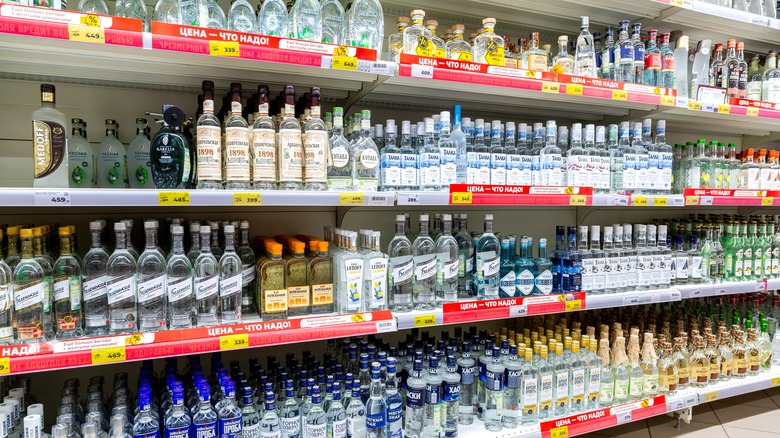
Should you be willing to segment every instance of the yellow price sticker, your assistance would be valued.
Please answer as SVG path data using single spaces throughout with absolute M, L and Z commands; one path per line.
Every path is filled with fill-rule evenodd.
M 91 351 L 92 364 L 102 364 L 126 361 L 126 351 L 125 346 L 115 346 L 113 347 L 105 347 L 93 348 Z
M 451 195 L 451 204 L 472 204 L 472 192 L 453 192 Z
M 543 82 L 542 87 L 542 92 L 559 94 L 560 90 L 560 85 L 559 83 L 549 82 Z
M 343 70 L 356 71 L 358 67 L 358 61 L 357 57 L 347 56 L 334 56 L 332 60 L 332 69 Z
M 612 100 L 627 101 L 628 99 L 628 92 L 623 90 L 612 90 Z
M 722 105 L 718 105 L 717 112 L 720 114 L 730 114 L 730 110 L 731 106 L 730 105 L 720 104 Z
M 776 377 L 771 379 L 771 387 L 775 387 L 780 386 L 780 377 Z M 2 372 L 1 369 L 0 372 Z
M 769 206 L 773 205 L 773 197 L 763 197 L 762 200 L 761 205 L 764 206 Z
M 748 107 L 746 111 L 746 115 L 755 117 L 759 115 L 759 108 L 755 107 Z
M 8 357 L 3 357 L 1 358 L 0 359 L 0 375 L 9 374 L 10 372 L 10 358 Z
M 359 323 L 365 322 L 365 316 L 361 313 L 357 313 L 359 314 L 354 314 L 351 318 L 352 322 Z
M 68 27 L 69 40 L 73 41 L 88 42 L 92 43 L 105 44 L 105 33 L 104 28 L 78 24 L 69 24 Z
M 566 94 L 578 95 L 582 95 L 583 93 L 583 86 L 578 84 L 566 84 L 565 90 Z
M 668 204 L 668 198 L 666 197 L 654 197 L 653 202 L 653 206 L 667 206 Z
M 190 205 L 190 196 L 189 192 L 158 192 L 158 205 L 163 206 L 186 206 Z
M 676 101 L 674 97 L 670 96 L 661 96 L 660 100 L 660 104 L 662 105 L 669 106 L 674 106 L 676 105 Z
M 568 430 L 568 426 L 562 426 L 560 427 L 554 428 L 550 430 L 550 438 L 568 438 L 569 435 Z
M 693 205 L 699 205 L 700 199 L 699 201 L 699 196 L 689 196 L 685 198 L 685 204 L 686 206 Z
M 220 350 L 240 349 L 249 347 L 249 341 L 247 332 L 240 334 L 226 335 L 220 336 L 219 342 Z
M 260 206 L 262 202 L 262 194 L 259 192 L 235 192 L 233 195 L 233 206 Z
M 210 40 L 209 43 L 210 55 L 214 56 L 233 57 L 240 57 L 240 49 L 238 41 L 218 41 Z
M 633 198 L 633 205 L 636 206 L 648 206 L 649 202 L 648 197 L 644 196 L 638 196 Z
M 705 394 L 705 397 L 704 402 L 707 403 L 714 401 L 718 399 L 718 392 L 716 391 L 717 392 L 712 392 Z
M 436 316 L 433 314 L 425 314 L 427 315 L 422 315 L 414 317 L 414 327 L 422 327 L 431 326 L 435 325 L 436 321 Z
M 698 101 L 692 100 L 688 100 L 688 109 L 691 110 L 696 111 L 700 111 L 702 108 L 702 103 Z
M 669 4 L 672 6 L 683 7 L 685 7 L 684 0 L 670 0 Z
M 339 196 L 339 205 L 364 205 L 364 196 L 363 192 L 341 192 Z
M 566 312 L 573 311 L 577 311 L 582 309 L 582 302 L 579 298 L 575 300 L 565 301 L 565 310 Z
M 570 205 L 578 206 L 582 206 L 587 205 L 587 196 L 585 195 L 570 195 Z

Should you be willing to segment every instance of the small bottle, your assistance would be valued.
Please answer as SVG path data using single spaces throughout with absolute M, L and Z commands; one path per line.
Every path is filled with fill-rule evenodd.
M 32 113 L 33 129 L 34 170 L 33 174 L 34 180 L 33 186 L 37 188 L 69 188 L 69 182 L 69 157 L 67 137 L 67 121 L 63 113 L 55 109 L 55 86 L 50 84 L 41 84 L 41 107 Z
M 258 281 L 256 302 L 261 313 L 262 320 L 281 319 L 286 319 L 288 315 L 288 301 L 287 290 L 285 286 L 285 281 L 286 261 L 282 259 L 282 245 L 274 242 L 270 242 L 266 244 L 266 251 L 268 255 L 268 259 L 260 262 L 257 268 L 257 281 Z
M 658 393 L 661 394 L 674 395 L 678 388 L 679 371 L 672 355 L 672 344 L 668 342 L 664 342 L 662 352 L 663 352 L 662 356 L 658 359 Z
M 137 309 L 136 305 L 137 299 L 137 263 L 135 258 L 127 249 L 126 233 L 127 229 L 125 222 L 116 222 L 114 226 L 115 234 L 115 249 L 107 261 L 106 274 L 106 290 L 109 309 L 109 334 L 129 333 L 137 331 Z
M 709 381 L 710 365 L 709 359 L 705 352 L 705 344 L 703 338 L 700 337 L 694 340 L 694 344 L 695 348 L 691 354 L 690 358 L 691 374 L 690 386 L 699 388 L 707 386 Z
M 217 315 L 219 292 L 219 263 L 211 251 L 210 243 L 211 229 L 209 226 L 200 226 L 200 252 L 193 266 L 195 300 L 196 299 L 195 322 L 198 327 L 214 325 L 218 323 L 218 315 Z

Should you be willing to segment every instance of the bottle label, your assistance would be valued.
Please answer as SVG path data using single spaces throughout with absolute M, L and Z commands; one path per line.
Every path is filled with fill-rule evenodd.
M 83 282 L 83 298 L 85 301 L 89 301 L 103 297 L 106 293 L 106 276 L 102 276 Z
M 139 303 L 143 303 L 163 297 L 166 289 L 165 287 L 166 275 L 162 275 L 151 279 L 139 282 L 137 288 L 138 294 L 137 298 Z
M 616 43 L 615 49 L 616 55 L 616 59 L 623 60 L 633 60 L 634 58 L 633 49 L 633 45 L 629 42 L 620 44 Z
M 674 70 L 675 64 L 674 53 L 668 53 L 661 56 L 661 72 L 673 72 Z
M 522 396 L 523 412 L 529 414 L 536 412 L 538 403 L 537 399 L 537 395 L 538 387 L 536 378 L 522 380 Z
M 250 178 L 249 129 L 240 127 L 229 127 L 225 129 L 225 146 L 226 150 L 225 177 L 228 182 L 249 182 Z
M 483 184 L 485 185 L 490 184 L 490 153 L 484 152 L 477 152 L 477 167 L 475 175 L 475 184 Z
M 405 257 L 398 257 L 391 260 L 393 268 L 392 271 L 392 277 L 394 286 L 399 286 L 411 281 L 414 270 L 412 257 L 408 256 L 409 258 L 404 261 Z
M 553 374 L 547 374 L 540 377 L 539 403 L 539 407 L 540 411 L 552 411 L 553 387 Z
M 747 83 L 746 96 L 747 99 L 757 100 L 761 100 L 762 93 L 763 89 L 761 79 L 756 81 L 752 81 Z
M 764 100 L 774 103 L 780 103 L 780 78 L 774 77 L 776 78 L 768 78 L 763 81 L 763 86 L 765 90 L 766 95 Z
M 646 51 L 644 58 L 644 70 L 660 70 L 662 65 L 661 56 L 661 52 L 653 52 L 647 53 Z
M 529 54 L 527 57 L 527 68 L 531 70 L 542 72 L 546 72 L 548 64 L 548 57 L 545 55 L 541 55 Z
M 648 392 L 653 394 L 657 393 L 658 389 L 658 375 L 644 375 L 643 380 L 643 392 L 648 393 Z
M 425 280 L 432 277 L 436 274 L 436 258 L 434 254 L 429 256 L 420 256 L 415 259 L 415 281 L 418 282 Z
M 619 401 L 626 400 L 628 396 L 629 384 L 628 380 L 619 380 L 615 383 L 614 390 L 614 398 Z M 641 390 L 640 393 L 641 395 Z
M 614 382 L 602 382 L 601 389 L 599 393 L 599 404 L 603 406 L 610 406 L 613 402 L 613 398 L 615 387 Z
M 132 298 L 134 301 L 136 297 L 136 281 L 135 275 L 131 276 L 117 281 L 118 276 L 107 280 L 107 294 L 108 304 L 110 305 Z
M 283 182 L 301 182 L 303 177 L 303 150 L 301 134 L 300 130 L 294 129 L 280 129 L 278 135 L 280 148 L 279 167 L 279 179 Z
M 586 187 L 590 186 L 589 175 L 587 168 L 589 165 L 589 157 L 577 155 L 578 156 L 569 156 L 567 162 L 567 171 L 568 185 L 579 187 Z
M 550 186 L 560 186 L 563 184 L 562 177 L 562 158 L 560 154 L 546 154 L 540 157 L 541 173 L 541 185 Z
M 690 265 L 689 266 L 690 278 L 700 279 L 702 276 L 702 256 L 692 256 L 689 260 Z
M 70 281 L 67 277 L 66 279 L 54 282 L 53 287 L 53 291 L 52 295 L 55 302 L 66 300 L 70 299 L 70 289 L 69 285 Z
M 637 175 L 638 158 L 636 154 L 624 154 L 623 159 L 623 184 L 626 189 L 634 189 L 638 188 Z
M 443 386 L 443 401 L 448 402 L 452 402 L 459 401 L 460 397 L 460 381 L 451 381 L 453 382 L 444 381 Z
M 517 273 L 516 282 L 516 286 L 521 295 L 524 296 L 530 295 L 533 290 L 534 286 L 534 277 L 532 271 L 525 269 L 518 274 Z
M 466 152 L 467 162 L 467 177 L 466 182 L 470 184 L 476 184 L 476 172 L 479 166 L 478 163 L 477 156 L 476 152 Z
M 486 51 L 483 64 L 484 63 L 501 66 L 505 65 L 505 60 L 504 47 L 498 43 L 494 39 L 487 42 L 485 49 Z M 546 66 L 546 60 L 545 62 L 545 68 Z
M 589 259 L 583 259 L 582 261 L 581 290 L 586 291 L 591 291 L 596 289 L 594 280 L 595 280 L 594 270 L 596 269 L 596 259 L 591 258 Z
M 590 368 L 589 372 L 588 389 L 587 388 L 589 403 L 594 403 L 598 401 L 598 399 L 601 387 L 601 375 L 602 369 L 598 366 Z
M 20 289 L 15 288 L 14 293 L 14 308 L 17 313 L 27 308 L 44 302 L 44 282 L 40 282 L 40 283 Z
M 242 288 L 247 286 L 254 281 L 256 277 L 256 273 L 254 265 L 250 264 L 243 264 L 242 267 Z
M 369 429 L 368 435 L 371 435 L 370 429 L 374 429 L 383 428 L 386 424 L 385 420 L 385 416 L 384 412 L 376 414 L 370 414 L 366 415 L 366 428 Z
M 168 283 L 167 287 L 168 291 L 168 299 L 169 303 L 172 303 L 180 301 L 184 299 L 191 298 L 193 289 L 192 276 L 181 278 L 177 281 L 173 283 Z
M 349 153 L 344 146 L 335 146 L 331 151 L 331 158 L 333 167 L 338 168 L 343 168 L 348 164 L 349 160 Z
M 458 372 L 461 376 L 461 385 L 470 385 L 474 383 L 475 379 L 474 366 L 459 366 Z
M 219 278 L 216 274 L 214 276 L 207 278 L 196 279 L 194 286 L 196 298 L 197 300 L 201 300 L 212 296 L 218 293 L 219 289 Z
M 630 378 L 629 385 L 629 394 L 632 398 L 636 398 L 641 397 L 643 390 L 643 377 L 638 379 Z
M 328 142 L 327 131 L 321 130 L 307 130 L 304 134 L 303 141 L 305 157 L 304 174 L 304 181 L 309 182 L 325 182 L 327 177 L 326 150 Z
M 386 304 L 387 300 L 387 276 L 388 260 L 385 258 L 372 258 L 369 262 L 371 272 L 370 281 L 370 291 L 371 308 L 380 308 Z
M 522 156 L 515 154 L 507 154 L 506 171 L 506 185 L 523 185 Z
M 222 181 L 222 166 L 221 162 L 222 158 L 221 150 L 221 129 L 217 126 L 197 126 L 197 162 L 198 176 L 200 180 L 205 180 Z
M 552 274 L 550 270 L 545 270 L 535 278 L 535 286 L 542 294 L 547 295 L 551 294 L 553 283 L 553 278 Z
M 652 268 L 653 265 L 652 260 L 652 255 L 643 255 L 638 257 L 638 263 L 637 267 L 638 273 L 638 285 L 643 286 L 647 286 L 651 285 L 653 281 L 653 277 L 655 273 Z
M 362 308 L 363 267 L 364 259 L 348 259 L 344 261 L 345 276 L 347 288 L 347 309 L 355 311 Z
M 578 369 L 572 370 L 571 377 L 571 404 L 574 406 L 578 406 L 583 407 L 585 403 L 585 369 Z
M 282 437 L 287 438 L 298 438 L 300 434 L 300 416 L 297 415 L 292 417 L 282 417 L 280 420 L 281 427 Z
M 368 148 L 363 150 L 360 154 L 359 161 L 362 166 L 366 169 L 373 169 L 377 167 L 379 161 L 378 159 L 377 152 L 372 149 Z
M 209 422 L 211 423 L 197 424 L 194 425 L 194 430 L 195 434 L 193 438 L 217 438 L 216 427 L 216 422 Z
M 459 269 L 459 258 L 454 260 L 448 261 L 441 264 L 440 269 L 442 285 L 444 281 L 450 281 L 453 279 L 458 277 Z M 448 254 L 445 255 L 439 254 L 439 258 L 440 260 L 449 256 Z
M 440 167 L 440 153 L 426 153 L 420 153 L 420 185 L 439 185 L 441 180 Z
M 329 284 L 322 284 L 312 285 L 312 301 L 313 305 L 328 305 L 333 303 L 333 283 Z
M 425 392 L 425 388 L 414 388 L 408 387 L 407 392 L 406 403 L 407 407 L 418 408 L 423 408 L 425 400 L 423 396 Z
M 447 185 L 456 183 L 457 173 L 457 167 L 455 162 L 456 160 L 457 152 L 456 148 L 444 147 L 440 147 L 441 167 L 441 171 L 440 183 L 443 185 Z
M 149 433 L 145 434 L 133 434 L 133 437 L 136 438 L 160 438 L 159 431 L 157 431 Z
M 64 161 L 67 163 L 67 157 L 65 157 L 67 142 L 65 127 L 53 121 L 33 120 L 34 171 L 34 179 L 43 178 L 55 172 Z
M 226 278 L 221 278 L 219 281 L 220 297 L 226 297 L 232 295 L 241 293 L 242 285 L 242 276 L 240 273 Z
M 569 389 L 569 377 L 568 370 L 556 372 L 555 377 L 555 399 L 557 407 L 562 407 L 568 405 Z
M 328 426 L 329 430 L 329 438 L 345 438 L 347 435 L 347 422 L 346 417 L 342 412 L 343 419 L 331 421 Z
M 491 184 L 496 185 L 502 185 L 506 184 L 506 175 L 507 155 L 498 153 L 491 153 L 490 164 L 490 174 Z
M 386 186 L 397 186 L 401 184 L 401 155 L 397 153 L 383 153 L 381 156 L 381 172 L 382 184 Z
M 181 427 L 177 428 L 165 428 L 165 438 L 190 438 L 189 434 L 190 434 L 190 427 Z
M 242 431 L 242 424 L 240 416 L 236 418 L 226 419 L 219 418 L 218 423 L 218 429 L 220 432 L 220 438 L 237 438 L 241 437 Z
M 521 384 L 521 370 L 517 369 L 518 370 L 513 370 L 507 369 L 505 372 L 505 379 L 506 383 L 505 384 L 506 388 L 510 388 L 514 389 L 516 388 L 520 388 Z
M 516 286 L 516 277 L 514 271 L 510 271 L 500 279 L 499 284 L 500 289 L 507 295 L 511 297 L 515 296 Z
M 282 438 L 282 435 L 280 430 L 276 430 L 278 431 L 260 431 L 258 435 L 262 438 Z M 266 426 L 266 423 L 262 423 L 263 426 Z M 272 425 L 268 425 L 268 427 L 272 427 Z
M 254 182 L 276 182 L 277 178 L 277 158 L 275 140 L 275 133 L 273 129 L 254 129 L 252 138 L 253 152 L 253 160 L 252 177 Z M 199 166 L 198 173 L 200 175 L 201 171 Z
M 478 266 L 477 269 L 481 272 L 484 279 L 494 278 L 498 276 L 500 269 L 500 256 L 492 252 L 485 252 L 477 254 L 477 262 Z
M 287 288 L 288 304 L 288 309 L 296 309 L 305 308 L 309 307 L 310 303 L 310 290 L 308 286 L 292 286 Z
M 417 155 L 413 154 L 401 154 L 401 185 L 405 187 L 415 187 L 418 183 L 418 162 Z
M 262 294 L 262 300 L 264 311 L 264 313 L 268 313 L 273 314 L 286 312 L 288 308 L 287 289 L 282 289 L 280 290 L 264 290 Z
M 418 40 L 414 51 L 418 56 L 429 57 L 433 57 L 434 46 L 430 39 L 423 34 L 418 37 Z

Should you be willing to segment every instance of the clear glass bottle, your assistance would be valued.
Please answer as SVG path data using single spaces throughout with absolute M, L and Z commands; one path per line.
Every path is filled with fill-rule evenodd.
M 157 241 L 156 235 L 157 229 L 156 221 L 144 221 L 144 228 L 146 239 L 145 249 L 138 259 L 137 296 L 139 328 L 144 331 L 151 331 L 164 330 L 166 326 L 167 307 L 166 286 L 166 262 L 165 257 L 158 249 L 156 245 Z
M 340 313 L 353 313 L 363 311 L 365 306 L 364 285 L 364 261 L 357 251 L 357 233 L 353 232 L 348 232 L 344 238 L 345 244 L 344 251 L 336 261 L 338 275 L 334 279 L 334 283 L 340 286 L 341 290 L 337 292 Z
M 118 123 L 112 119 L 106 119 L 106 135 L 99 148 L 99 154 L 97 162 L 98 182 L 98 188 L 125 188 L 128 182 L 127 175 L 127 154 L 124 146 L 117 138 Z
M 147 385 L 139 390 L 138 401 L 138 413 L 133 422 L 132 430 L 133 436 L 147 435 L 150 434 L 154 435 L 159 434 L 160 429 L 159 420 L 159 415 L 152 414 L 151 391 Z
M 472 53 L 474 62 L 493 65 L 504 66 L 505 62 L 504 48 L 505 44 L 504 38 L 496 34 L 494 30 L 496 23 L 496 18 L 485 18 L 482 21 L 484 31 L 475 38 Z
M 676 84 L 675 72 L 674 71 L 675 59 L 674 52 L 670 45 L 670 33 L 663 33 L 661 36 L 660 53 L 661 51 L 661 83 L 657 85 L 668 88 L 675 88 Z
M 263 3 L 260 11 L 257 17 L 256 28 L 257 34 L 266 35 L 281 37 L 289 37 L 290 29 L 288 9 L 283 0 L 268 0 Z
M 426 29 L 430 32 L 432 37 L 431 42 L 433 45 L 433 58 L 446 59 L 446 51 L 445 44 L 444 40 L 437 36 L 436 32 L 438 25 L 438 20 L 426 20 L 425 25 Z
M 335 0 L 325 0 L 320 5 L 320 12 L 322 19 L 322 42 L 338 45 L 342 45 L 347 43 L 347 18 L 345 10 L 339 1 Z
M 108 334 L 109 318 L 106 290 L 106 269 L 109 255 L 104 248 L 101 241 L 102 225 L 101 221 L 94 221 L 89 224 L 91 239 L 90 248 L 84 257 L 82 272 L 82 295 L 84 311 L 84 333 L 91 336 Z
M 642 348 L 642 359 L 640 365 L 643 374 L 642 391 L 642 397 L 654 397 L 658 392 L 659 373 L 658 360 L 653 343 L 653 333 L 644 333 L 644 338 Z
M 138 330 L 137 319 L 137 263 L 135 258 L 127 249 L 126 233 L 127 229 L 125 222 L 116 222 L 114 226 L 115 234 L 115 249 L 107 261 L 106 274 L 106 290 L 109 309 L 109 334 L 131 333 Z
M 242 114 L 241 87 L 240 83 L 231 83 L 231 93 L 230 113 L 225 122 L 224 175 L 226 182 L 226 190 L 246 190 L 250 188 L 250 131 L 248 123 Z M 238 1 L 246 0 L 237 0 L 231 9 L 235 7 Z
M 539 152 L 540 158 L 540 185 L 549 186 L 559 186 L 563 185 L 562 157 L 561 153 L 561 149 L 557 146 L 556 137 L 557 130 L 555 121 L 548 121 L 546 126 L 545 145 Z
M 378 55 L 382 53 L 384 36 L 384 15 L 382 7 L 378 0 L 357 0 L 352 3 L 351 8 L 348 7 L 348 39 L 349 45 L 359 47 L 367 48 L 376 50 Z
M 198 119 L 196 129 L 197 134 L 196 139 L 198 179 L 198 189 L 222 189 L 222 169 L 221 126 L 220 122 L 214 114 L 214 83 L 210 81 L 202 81 L 203 113 Z
M 694 341 L 694 349 L 691 354 L 689 360 L 691 372 L 690 386 L 699 388 L 706 387 L 709 381 L 710 365 L 709 357 L 707 355 L 705 351 L 706 345 L 702 337 L 697 337 Z
M 352 174 L 353 186 L 356 190 L 373 191 L 378 190 L 379 176 L 379 152 L 377 146 L 370 137 L 371 117 L 371 110 L 361 110 L 362 117 L 360 123 L 361 130 L 359 139 L 355 143 L 352 148 L 350 161 L 352 168 Z
M 251 174 L 252 188 L 256 190 L 275 190 L 278 182 L 278 158 L 275 139 L 275 125 L 273 120 L 269 115 L 269 86 L 260 84 L 257 95 L 258 111 L 255 117 L 251 131 Z M 200 167 L 198 171 L 200 176 Z
M 627 19 L 620 22 L 618 38 L 614 45 L 614 52 L 615 74 L 614 80 L 621 82 L 635 83 L 634 68 L 634 48 L 628 32 L 630 23 Z
M 172 251 L 165 268 L 167 285 L 168 314 L 167 318 L 170 328 L 187 328 L 193 326 L 193 310 L 194 306 L 193 283 L 193 268 L 191 262 L 184 253 L 183 240 L 183 226 L 173 226 L 171 230 L 172 238 Z
M 600 380 L 600 388 L 598 396 L 598 405 L 602 407 L 612 406 L 615 394 L 615 389 L 616 375 L 613 374 L 613 370 L 610 366 L 610 359 L 609 340 L 603 337 L 598 341 L 598 359 L 600 362 L 601 367 Z M 602 337 L 606 333 L 602 332 Z
M 553 417 L 554 403 L 553 395 L 554 381 L 554 370 L 550 361 L 548 361 L 548 345 L 541 345 L 539 352 L 539 359 L 536 365 L 538 373 L 538 420 L 548 419 Z
M 434 122 L 432 118 L 425 118 L 425 132 L 422 146 L 419 150 L 419 159 L 418 157 L 420 181 L 419 189 L 423 191 L 436 191 L 441 189 L 441 156 L 439 147 L 435 144 L 434 137 Z
M 486 393 L 486 404 L 484 414 L 484 420 L 485 428 L 489 431 L 500 431 L 503 427 L 504 388 L 505 384 L 504 377 L 506 367 L 502 361 L 499 347 L 494 347 L 491 360 L 487 363 L 485 387 Z
M 581 26 L 581 31 L 576 41 L 576 46 L 574 60 L 573 74 L 576 76 L 590 77 L 594 78 L 597 77 L 597 64 L 596 59 L 597 55 L 593 36 L 589 31 L 589 16 L 580 16 Z
M 604 79 L 615 80 L 615 52 L 614 27 L 608 26 L 605 31 L 604 47 L 601 53 L 601 68 L 600 77 Z
M 664 342 L 663 345 L 662 354 L 657 363 L 658 371 L 658 393 L 661 394 L 674 395 L 677 391 L 678 388 L 679 372 L 676 362 L 672 354 L 672 344 L 668 342 Z
M 452 40 L 446 42 L 446 49 L 447 59 L 465 61 L 472 61 L 472 49 L 469 43 L 463 39 L 463 34 L 466 27 L 462 24 L 457 24 L 452 27 L 453 36 Z
M 403 31 L 403 53 L 428 57 L 432 57 L 435 49 L 431 41 L 432 37 L 431 33 L 423 25 L 425 15 L 425 11 L 417 9 L 411 12 L 412 24 Z
M 310 91 L 311 103 L 311 108 L 310 117 L 306 122 L 304 126 L 303 142 L 304 158 L 304 190 L 327 190 L 327 164 L 326 153 L 328 149 L 328 141 L 327 130 L 324 123 L 320 117 L 320 106 L 321 92 L 319 87 L 312 87 Z
M 235 383 L 231 380 L 226 380 L 224 387 L 224 403 L 218 410 L 218 424 L 217 429 L 220 437 L 227 438 L 240 438 L 242 434 L 241 408 L 236 404 L 235 397 Z
M 420 310 L 429 310 L 434 308 L 436 303 L 436 298 L 435 298 L 437 262 L 436 245 L 428 233 L 429 215 L 420 215 L 419 225 L 420 233 L 412 244 L 411 249 L 414 262 L 413 294 L 414 304 L 414 308 Z
M 279 123 L 279 129 L 277 135 L 278 155 L 280 190 L 300 190 L 303 186 L 303 163 L 304 158 L 302 141 L 301 126 L 298 120 L 295 116 L 295 91 L 293 85 L 287 85 L 284 89 L 284 102 L 282 119 Z
M 382 436 L 386 434 L 386 425 L 387 405 L 383 397 L 384 393 L 384 386 L 380 379 L 380 362 L 371 362 L 371 372 L 370 395 L 366 404 L 366 430 L 367 436 Z
M 397 25 L 397 32 L 388 36 L 388 60 L 395 62 L 400 62 L 400 55 L 403 51 L 403 37 L 404 31 L 409 25 L 410 21 L 408 17 L 397 17 L 396 21 Z
M 404 312 L 412 310 L 413 306 L 413 287 L 414 265 L 411 243 L 405 234 L 405 219 L 404 215 L 396 215 L 396 232 L 394 237 L 388 245 L 387 253 L 389 258 L 389 262 L 388 271 L 390 272 L 389 297 L 388 301 L 391 309 L 396 312 Z
M 459 246 L 457 241 L 452 235 L 452 216 L 445 213 L 442 217 L 442 232 L 436 241 L 437 279 L 437 285 L 436 292 L 438 302 L 455 302 L 458 298 L 458 282 L 459 258 Z
M 231 2 L 231 6 L 227 15 L 227 28 L 232 31 L 251 33 L 255 32 L 255 27 L 256 17 L 252 5 L 246 0 L 235 0 Z
M 305 245 L 301 242 L 296 240 L 292 240 L 287 243 L 289 255 L 286 260 L 287 264 L 285 271 L 285 284 L 287 288 L 288 306 L 288 316 L 298 316 L 310 314 L 311 308 L 311 293 L 306 272 L 309 261 L 304 255 Z
M 212 254 L 210 244 L 211 228 L 208 226 L 200 226 L 200 252 L 193 266 L 195 301 L 196 299 L 195 322 L 198 327 L 214 325 L 218 323 L 218 315 L 217 315 L 219 291 L 219 265 L 216 257 Z
M 761 370 L 760 347 L 757 340 L 756 329 L 754 328 L 747 328 L 747 336 L 745 346 L 747 354 L 747 361 L 748 363 L 747 376 L 757 376 Z
M 136 118 L 136 136 L 132 142 L 128 145 L 127 152 L 127 156 L 128 176 L 130 188 L 142 189 L 145 188 L 152 188 L 150 161 L 150 141 L 147 136 L 147 120 L 143 118 Z
M 461 348 L 461 355 L 457 360 L 458 370 L 460 377 L 460 399 L 458 413 L 458 424 L 463 425 L 468 425 L 473 424 L 474 414 L 474 405 L 473 401 L 475 396 L 475 371 L 476 361 L 471 356 L 471 343 L 468 341 L 463 341 Z
M 568 47 L 569 43 L 568 36 L 563 35 L 558 37 L 559 52 L 553 59 L 553 72 L 567 74 L 574 74 L 574 66 L 575 62 L 574 57 L 568 53 Z
M 21 229 L 20 234 L 22 248 L 20 261 L 14 269 L 13 274 L 14 305 L 17 329 L 16 339 L 21 342 L 28 343 L 46 341 L 46 337 L 44 329 L 45 309 L 45 271 L 33 254 L 33 229 Z
M 52 292 L 55 320 L 56 339 L 67 339 L 82 336 L 82 317 L 81 302 L 82 288 L 81 265 L 74 255 L 73 242 L 75 236 L 71 235 L 70 227 L 60 227 L 58 231 L 60 242 L 60 255 L 53 265 L 53 288 Z M 6 306 L 0 306 L 0 322 L 4 311 L 9 310 L 10 302 L 2 301 Z M 0 271 L 10 271 L 5 263 L 1 262 Z M 7 285 L 10 280 L 10 276 L 3 281 L 0 278 L 0 284 Z M 0 328 L 0 340 L 4 337 Z
M 233 225 L 224 225 L 223 232 L 225 240 L 224 247 L 224 252 L 219 260 L 219 298 L 220 322 L 225 324 L 241 322 L 242 310 L 242 262 L 235 250 L 234 238 L 235 234 L 235 230 Z
M 390 119 L 386 121 L 385 146 L 381 149 L 380 162 L 381 171 L 380 178 L 380 186 L 382 190 L 389 191 L 393 191 L 401 189 L 402 166 L 401 157 L 401 150 L 397 144 L 397 127 L 394 120 Z
M 487 299 L 498 298 L 498 289 L 500 266 L 500 244 L 493 232 L 493 214 L 486 214 L 484 224 L 484 232 L 477 242 L 476 249 L 476 270 L 475 283 L 477 290 L 478 299 Z

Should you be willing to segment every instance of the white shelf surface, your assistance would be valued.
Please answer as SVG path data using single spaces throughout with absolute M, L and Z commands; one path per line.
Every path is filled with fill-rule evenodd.
M 756 292 L 768 290 L 776 290 L 780 284 L 780 280 L 760 280 L 737 282 L 725 282 L 710 284 L 695 284 L 681 285 L 677 286 L 681 293 L 681 298 L 683 299 L 725 295 Z
M 681 301 L 681 295 L 679 290 L 674 288 L 663 289 L 642 291 L 634 291 L 609 294 L 586 295 L 586 306 L 585 310 L 601 309 L 606 308 L 651 304 L 677 301 Z

